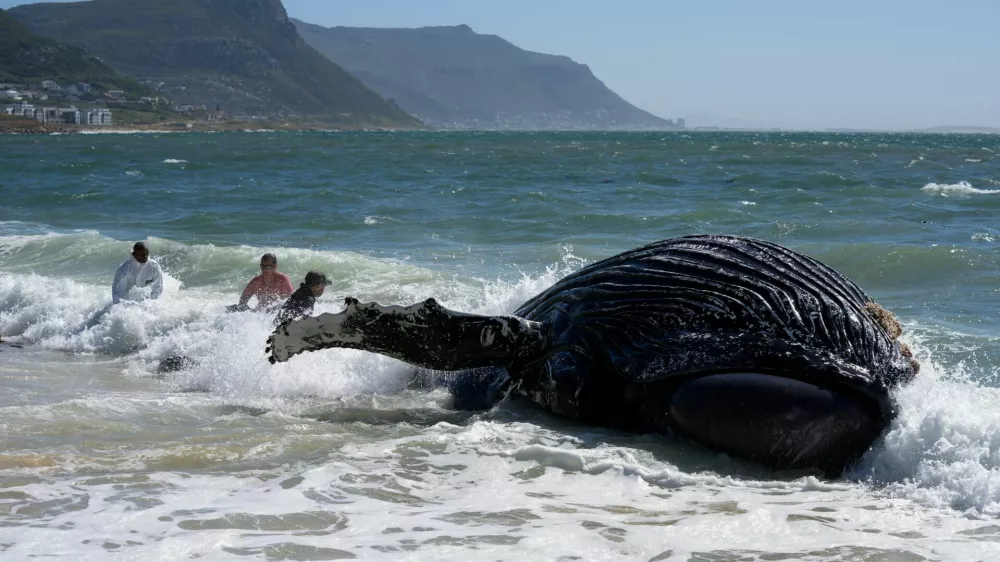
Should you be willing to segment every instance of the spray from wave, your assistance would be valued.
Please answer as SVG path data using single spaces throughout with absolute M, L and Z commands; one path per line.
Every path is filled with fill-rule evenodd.
M 956 184 L 947 184 L 929 183 L 922 187 L 920 191 L 945 196 L 960 195 L 968 196 L 972 195 L 995 194 L 1000 194 L 1000 190 L 979 189 L 972 186 L 967 181 L 961 181 Z
M 248 312 L 226 313 L 226 306 L 236 302 L 245 283 L 255 274 L 257 261 L 266 250 L 278 253 L 280 269 L 299 281 L 302 272 L 315 269 L 327 272 L 333 283 L 317 304 L 316 313 L 341 311 L 343 298 L 349 296 L 385 304 L 411 304 L 432 296 L 450 308 L 488 314 L 507 313 L 582 263 L 566 248 L 563 260 L 536 275 L 521 273 L 519 280 L 494 280 L 463 277 L 348 252 L 184 244 L 160 238 L 147 241 L 164 270 L 165 288 L 162 298 L 110 305 L 110 280 L 118 264 L 126 258 L 130 244 L 90 231 L 78 232 L 0 236 L 0 335 L 38 349 L 96 356 L 126 361 L 128 374 L 151 377 L 162 359 L 179 356 L 195 358 L 195 364 L 167 381 L 179 389 L 217 392 L 238 400 L 304 396 L 341 397 L 349 394 L 397 391 L 408 376 L 409 367 L 388 358 L 347 350 L 305 356 L 294 364 L 271 366 L 264 357 L 264 342 L 273 328 L 271 314 Z
M 72 355 L 84 354 L 119 363 L 126 377 L 156 377 L 156 365 L 166 357 L 187 356 L 197 360 L 189 367 L 162 377 L 162 385 L 171 390 L 209 392 L 228 403 L 301 415 L 318 408 L 322 413 L 346 409 L 406 411 L 416 408 L 447 408 L 449 397 L 440 391 L 415 395 L 406 391 L 412 368 L 393 359 L 353 350 L 332 350 L 304 355 L 291 362 L 272 366 L 266 361 L 263 344 L 272 328 L 270 315 L 249 312 L 225 313 L 224 307 L 234 302 L 265 247 L 193 245 L 162 239 L 149 240 L 168 277 L 165 294 L 160 299 L 110 307 L 110 277 L 130 245 L 93 231 L 57 234 L 40 232 L 0 237 L 0 335 L 25 343 L 28 347 L 68 353 L 67 365 L 73 365 Z M 956 338 L 936 333 L 933 346 L 921 338 L 934 328 L 910 329 L 907 337 L 924 367 L 919 379 L 897 393 L 901 413 L 882 441 L 844 477 L 865 484 L 879 494 L 887 494 L 930 506 L 956 510 L 972 517 L 1000 516 L 1000 390 L 986 385 L 998 376 L 989 368 L 953 360 L 958 354 Z M 433 295 L 449 308 L 487 314 L 507 313 L 585 262 L 563 247 L 563 259 L 542 271 L 508 280 L 463 277 L 346 252 L 278 248 L 281 268 L 288 273 L 325 268 L 335 282 L 318 304 L 316 313 L 340 311 L 345 295 L 388 304 L 409 304 Z M 482 453 L 537 460 L 546 465 L 596 474 L 612 468 L 639 476 L 651 485 L 667 487 L 719 477 L 731 463 L 713 459 L 703 479 L 685 476 L 690 470 L 631 458 L 631 450 L 613 447 L 596 456 L 586 451 L 559 451 L 529 443 Z M 940 344 L 948 347 L 944 360 L 931 353 Z M 806 480 L 802 486 L 819 486 Z

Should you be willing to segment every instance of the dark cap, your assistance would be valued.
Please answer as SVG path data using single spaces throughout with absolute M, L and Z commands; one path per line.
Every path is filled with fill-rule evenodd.
M 133 251 L 142 250 L 146 250 L 148 253 L 148 247 L 146 243 L 141 241 L 135 243 L 133 247 Z
M 326 286 L 332 285 L 328 279 L 325 274 L 314 270 L 308 272 L 305 277 L 305 281 L 304 285 L 310 287 L 316 285 L 322 284 Z

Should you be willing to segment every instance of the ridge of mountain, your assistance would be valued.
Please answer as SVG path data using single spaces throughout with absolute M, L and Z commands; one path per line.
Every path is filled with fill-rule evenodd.
M 329 28 L 292 19 L 303 39 L 321 53 L 356 76 L 371 88 L 428 124 L 450 128 L 515 129 L 607 129 L 660 130 L 684 127 L 632 106 L 599 80 L 586 65 L 575 62 L 568 57 L 526 51 L 495 35 L 477 34 L 468 25 L 396 29 L 333 27 Z

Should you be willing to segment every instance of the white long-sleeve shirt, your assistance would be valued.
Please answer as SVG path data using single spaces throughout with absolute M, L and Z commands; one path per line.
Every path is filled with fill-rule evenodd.
M 135 287 L 151 287 L 150 298 L 155 299 L 163 293 L 163 278 L 162 271 L 158 263 L 153 258 L 148 258 L 146 263 L 139 263 L 134 257 L 130 257 L 117 269 L 112 286 L 112 297 L 114 305 L 118 303 Z

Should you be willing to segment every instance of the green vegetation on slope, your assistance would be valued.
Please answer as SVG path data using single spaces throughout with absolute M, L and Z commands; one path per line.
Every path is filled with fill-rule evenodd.
M 10 9 L 10 14 L 31 30 L 83 48 L 102 57 L 109 65 L 144 79 L 162 82 L 166 96 L 179 103 L 222 106 L 224 110 L 262 116 L 289 115 L 324 117 L 336 122 L 393 126 L 418 126 L 418 122 L 397 106 L 384 100 L 354 77 L 312 49 L 300 37 L 278 0 L 92 0 L 86 2 L 29 4 Z
M 149 88 L 130 77 L 116 71 L 81 49 L 33 34 L 4 11 L 0 9 L 0 82 L 25 83 L 38 83 L 44 80 L 52 80 L 62 84 L 85 82 L 91 84 L 92 88 L 102 92 L 109 90 L 122 90 L 130 97 L 154 95 Z

